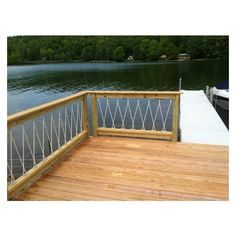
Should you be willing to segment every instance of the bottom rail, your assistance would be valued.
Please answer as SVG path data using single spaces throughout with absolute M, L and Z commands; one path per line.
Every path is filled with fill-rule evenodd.
M 73 138 L 62 146 L 57 150 L 54 152 L 43 161 L 38 164 L 24 175 L 18 178 L 15 182 L 8 185 L 8 199 L 13 199 L 16 195 L 33 182 L 37 180 L 40 176 L 54 165 L 58 161 L 68 152 L 74 147 L 88 137 L 88 132 L 87 130 L 82 132 Z
M 96 129 L 97 135 L 106 136 L 114 136 L 127 137 L 131 137 L 146 138 L 157 139 L 172 140 L 172 132 L 161 131 L 145 130 L 123 129 L 105 128 L 98 128 Z

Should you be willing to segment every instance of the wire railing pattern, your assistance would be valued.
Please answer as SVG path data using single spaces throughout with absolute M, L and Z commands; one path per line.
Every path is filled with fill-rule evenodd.
M 84 91 L 76 94 L 14 114 L 8 117 L 8 161 L 7 165 L 8 171 L 8 198 L 12 199 L 52 167 L 68 152 L 80 143 L 87 139 L 92 132 L 95 137 L 100 135 L 144 138 L 161 139 L 176 142 L 178 138 L 179 102 L 180 92 L 169 92 L 121 91 Z
M 171 130 L 173 107 L 173 99 L 130 99 L 98 98 L 97 102 L 99 117 L 98 115 L 99 123 L 99 127 L 105 128 L 124 129 L 144 130 L 163 131 L 169 131 Z
M 46 158 L 74 137 L 83 131 L 83 101 L 79 99 L 65 106 L 44 114 L 24 123 L 8 129 L 8 161 L 7 165 L 8 169 L 8 182 L 14 183 L 16 179 L 25 174 L 39 163 L 47 159 Z

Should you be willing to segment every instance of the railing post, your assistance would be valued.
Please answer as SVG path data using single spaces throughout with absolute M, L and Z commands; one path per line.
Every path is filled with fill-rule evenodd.
M 87 95 L 84 95 L 82 99 L 83 106 L 82 110 L 83 108 L 83 112 L 82 115 L 83 113 L 83 118 L 82 118 L 83 120 L 83 124 L 82 122 L 83 127 L 83 131 L 88 131 L 89 127 L 88 120 L 88 110 L 87 99 Z
M 173 110 L 172 127 L 172 141 L 176 142 L 178 141 L 178 137 L 179 115 L 179 98 L 180 98 L 179 94 L 177 94 L 174 96 L 173 103 Z
M 97 94 L 91 94 L 92 110 L 92 116 L 93 132 L 93 136 L 97 136 L 98 120 L 97 106 L 96 95 Z
M 180 77 L 179 79 L 179 91 L 181 91 L 182 83 L 182 79 Z

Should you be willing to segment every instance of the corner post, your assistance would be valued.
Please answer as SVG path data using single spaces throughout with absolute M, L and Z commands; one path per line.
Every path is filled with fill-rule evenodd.
M 96 95 L 97 94 L 91 94 L 92 110 L 92 116 L 93 132 L 93 136 L 97 136 L 98 120 L 97 106 Z
M 172 126 L 172 140 L 173 142 L 177 142 L 178 141 L 178 137 L 179 115 L 179 100 L 180 96 L 181 95 L 178 94 L 174 95 L 173 100 L 173 109 Z
M 87 131 L 88 132 L 89 125 L 88 122 L 88 111 L 87 98 L 87 94 L 83 96 L 82 100 L 83 108 L 82 107 L 83 111 L 83 116 L 82 120 L 83 118 L 83 124 L 82 122 L 83 126 L 83 131 Z

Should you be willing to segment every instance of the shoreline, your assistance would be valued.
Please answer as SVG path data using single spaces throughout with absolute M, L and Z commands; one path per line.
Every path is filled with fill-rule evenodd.
M 176 59 L 174 60 L 149 60 L 151 61 L 143 60 L 137 60 L 129 61 L 127 60 L 119 62 L 114 61 L 110 60 L 104 60 L 106 61 L 98 60 L 84 61 L 80 60 L 66 61 L 29 61 L 25 61 L 21 63 L 15 64 L 7 64 L 7 66 L 18 66 L 37 65 L 55 64 L 74 63 L 137 63 L 135 62 L 141 63 L 139 62 L 143 63 L 162 62 L 183 62 L 200 61 L 204 61 L 215 60 L 213 61 L 222 60 L 229 60 L 227 59 L 222 59 L 204 58 L 201 58 L 197 59 L 193 59 L 182 61 Z

